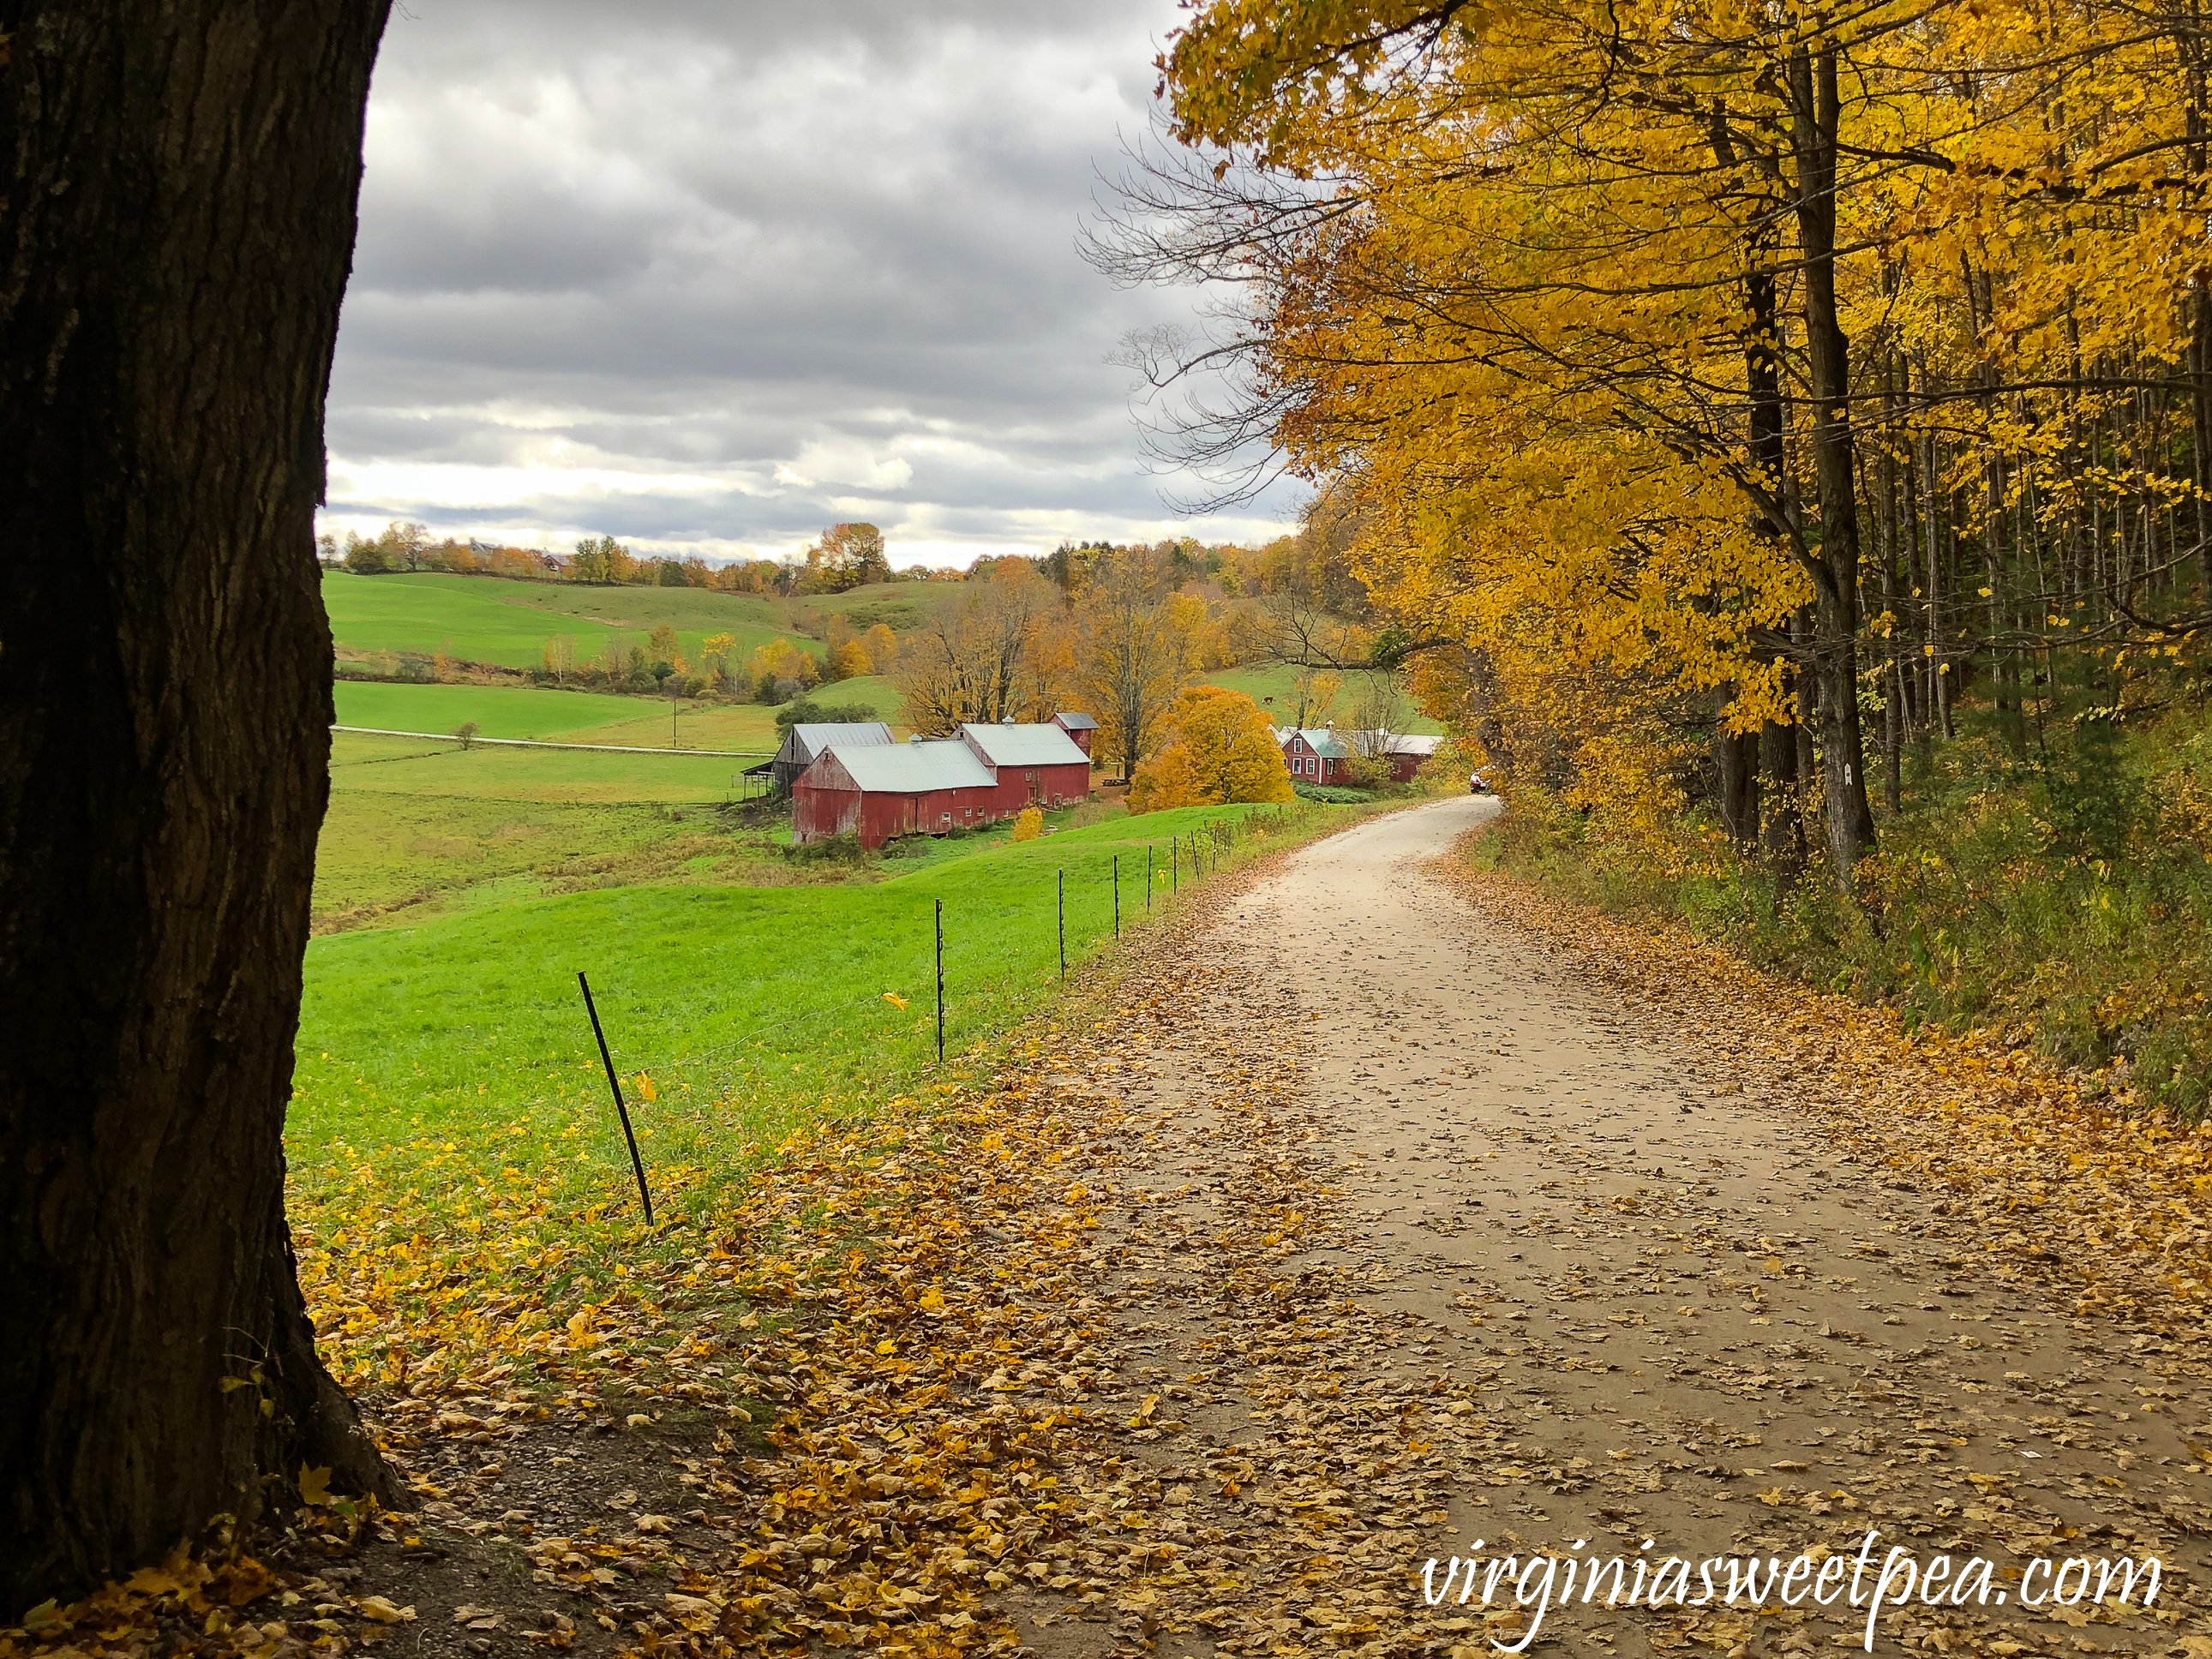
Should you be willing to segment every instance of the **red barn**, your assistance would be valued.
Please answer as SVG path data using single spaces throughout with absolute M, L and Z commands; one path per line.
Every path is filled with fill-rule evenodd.
M 1350 785 L 1349 763 L 1358 755 L 1388 759 L 1394 783 L 1411 782 L 1422 764 L 1436 754 L 1442 739 L 1433 735 L 1393 734 L 1385 731 L 1356 731 L 1340 736 L 1332 726 L 1320 729 L 1286 729 L 1279 738 L 1286 766 L 1294 782 L 1323 785 Z
M 793 840 L 800 844 L 851 832 L 871 849 L 901 834 L 937 834 L 976 823 L 979 807 L 988 812 L 997 781 L 966 744 L 957 739 L 826 749 L 809 766 L 793 787 Z
M 1393 781 L 1402 784 L 1413 781 L 1419 768 L 1436 755 L 1443 739 L 1439 736 L 1379 732 L 1373 735 L 1380 740 L 1376 747 L 1391 763 Z
M 1030 805 L 1059 806 L 1089 798 L 1089 762 L 1064 731 L 1050 726 L 968 726 L 957 738 L 877 746 L 831 744 L 811 763 L 793 787 L 793 840 L 801 844 L 849 832 L 872 850 L 899 835 L 940 835 L 1010 817 Z
M 1055 714 L 1051 724 L 1064 731 L 1086 757 L 1092 753 L 1095 732 L 1099 728 L 1097 720 L 1088 714 L 1074 711 L 1062 711 Z
M 1057 806 L 1089 798 L 1091 761 L 1071 733 L 1056 723 L 1045 725 L 963 725 L 961 738 L 995 775 L 997 803 L 1009 815 L 1029 806 Z

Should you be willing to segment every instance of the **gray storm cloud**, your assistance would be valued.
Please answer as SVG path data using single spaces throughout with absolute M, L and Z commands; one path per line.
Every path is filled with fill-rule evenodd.
M 1187 316 L 1186 295 L 1117 291 L 1079 259 L 1074 241 L 1102 172 L 1150 118 L 1153 51 L 1177 15 L 1171 0 L 1075 6 L 635 3 L 621 8 L 501 0 L 406 0 L 388 31 L 372 99 L 360 242 L 332 380 L 329 527 L 368 529 L 403 516 L 447 531 L 553 545 L 586 531 L 714 556 L 790 550 L 833 520 L 866 516 L 884 526 L 896 557 L 952 561 L 987 550 L 1043 550 L 1064 538 L 1270 535 L 1285 503 L 1267 501 L 1236 520 L 1176 521 L 1138 463 L 1127 372 L 1106 361 L 1127 331 Z

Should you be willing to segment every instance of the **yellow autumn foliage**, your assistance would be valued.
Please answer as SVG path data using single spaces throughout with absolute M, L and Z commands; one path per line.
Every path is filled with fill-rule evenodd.
M 1138 767 L 1128 794 L 1129 809 L 1137 813 L 1182 806 L 1243 802 L 1284 802 L 1293 799 L 1289 775 L 1265 714 L 1248 694 L 1213 686 L 1197 686 L 1181 694 L 1169 716 L 1172 734 L 1158 755 Z
M 2106 683 L 2091 702 L 2123 704 L 2130 650 L 2180 652 L 2212 600 L 2197 549 L 2212 535 L 2212 327 L 2205 95 L 2191 15 L 2004 1 L 1930 9 L 1890 0 L 1843 15 L 1685 0 L 1628 8 L 1588 0 L 1439 8 L 1403 0 L 1199 0 L 1162 61 L 1173 133 L 1196 153 L 1149 173 L 1109 258 L 1130 275 L 1237 280 L 1254 298 L 1238 339 L 1248 377 L 1189 452 L 1226 458 L 1264 431 L 1297 471 L 1359 507 L 1357 559 L 1389 643 L 1451 659 L 1426 678 L 1462 737 L 1500 769 L 1629 823 L 1727 796 L 1727 768 L 1759 769 L 1768 809 L 1819 813 L 1839 885 L 1872 845 L 1869 749 L 1953 732 L 1953 707 L 1971 666 L 2018 757 L 2058 652 L 2079 651 Z M 1750 733 L 1794 722 L 1813 737 L 1746 750 Z M 1755 842 L 1759 812 L 1723 806 L 1730 835 Z M 1218 366 L 1230 349 L 1211 337 L 1181 368 Z

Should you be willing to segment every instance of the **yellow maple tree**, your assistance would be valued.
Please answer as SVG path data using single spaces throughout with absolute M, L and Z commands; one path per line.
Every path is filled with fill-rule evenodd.
M 1289 776 L 1266 715 L 1248 694 L 1203 684 L 1182 692 L 1172 709 L 1170 738 L 1156 756 L 1137 767 L 1128 799 L 1133 813 L 1174 807 L 1241 802 L 1284 802 L 1293 799 Z

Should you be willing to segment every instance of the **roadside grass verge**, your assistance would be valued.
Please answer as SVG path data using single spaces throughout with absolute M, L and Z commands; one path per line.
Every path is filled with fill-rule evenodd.
M 1155 848 L 1154 916 L 1174 908 L 1165 844 L 1213 822 L 1249 820 L 1246 833 L 1208 858 L 1207 876 L 1358 820 L 1361 808 L 1199 808 L 1106 821 L 1030 842 L 988 844 L 872 884 L 774 890 L 648 886 L 476 908 L 414 927 L 333 934 L 312 944 L 288 1144 L 294 1225 L 326 1355 L 349 1387 L 442 1375 L 503 1355 L 549 1382 L 592 1363 L 610 1322 L 656 1314 L 638 1304 L 635 1267 L 707 1254 L 765 1165 L 889 1108 L 918 1108 L 1020 1062 L 1023 1026 L 1059 1006 L 1058 874 L 1066 871 L 1070 966 L 1110 957 L 1113 860 L 1122 860 L 1124 927 L 1143 924 L 1146 848 Z M 661 1224 L 647 1236 L 574 974 L 587 970 L 633 1110 Z M 801 1211 L 786 1237 L 758 1242 L 781 1261 L 867 1245 L 869 1218 Z M 946 1066 L 936 1066 L 933 925 L 939 900 L 945 910 Z
M 2161 1108 L 2193 1124 L 2212 1109 L 2212 735 L 2192 712 L 2143 731 L 2084 738 L 2023 760 L 1980 734 L 1911 756 L 1904 812 L 1880 818 L 1881 847 L 1859 866 L 1856 899 L 1838 897 L 1819 862 L 1792 883 L 1759 860 L 1737 858 L 1704 813 L 1686 814 L 1657 837 L 1607 834 L 1601 821 L 1536 787 L 1516 787 L 1506 814 L 1476 856 L 1566 898 L 1618 914 L 1674 919 L 1760 967 L 1891 1010 L 1904 1032 L 1981 1033 L 2081 1070 L 2084 1093 L 2124 1109 Z

